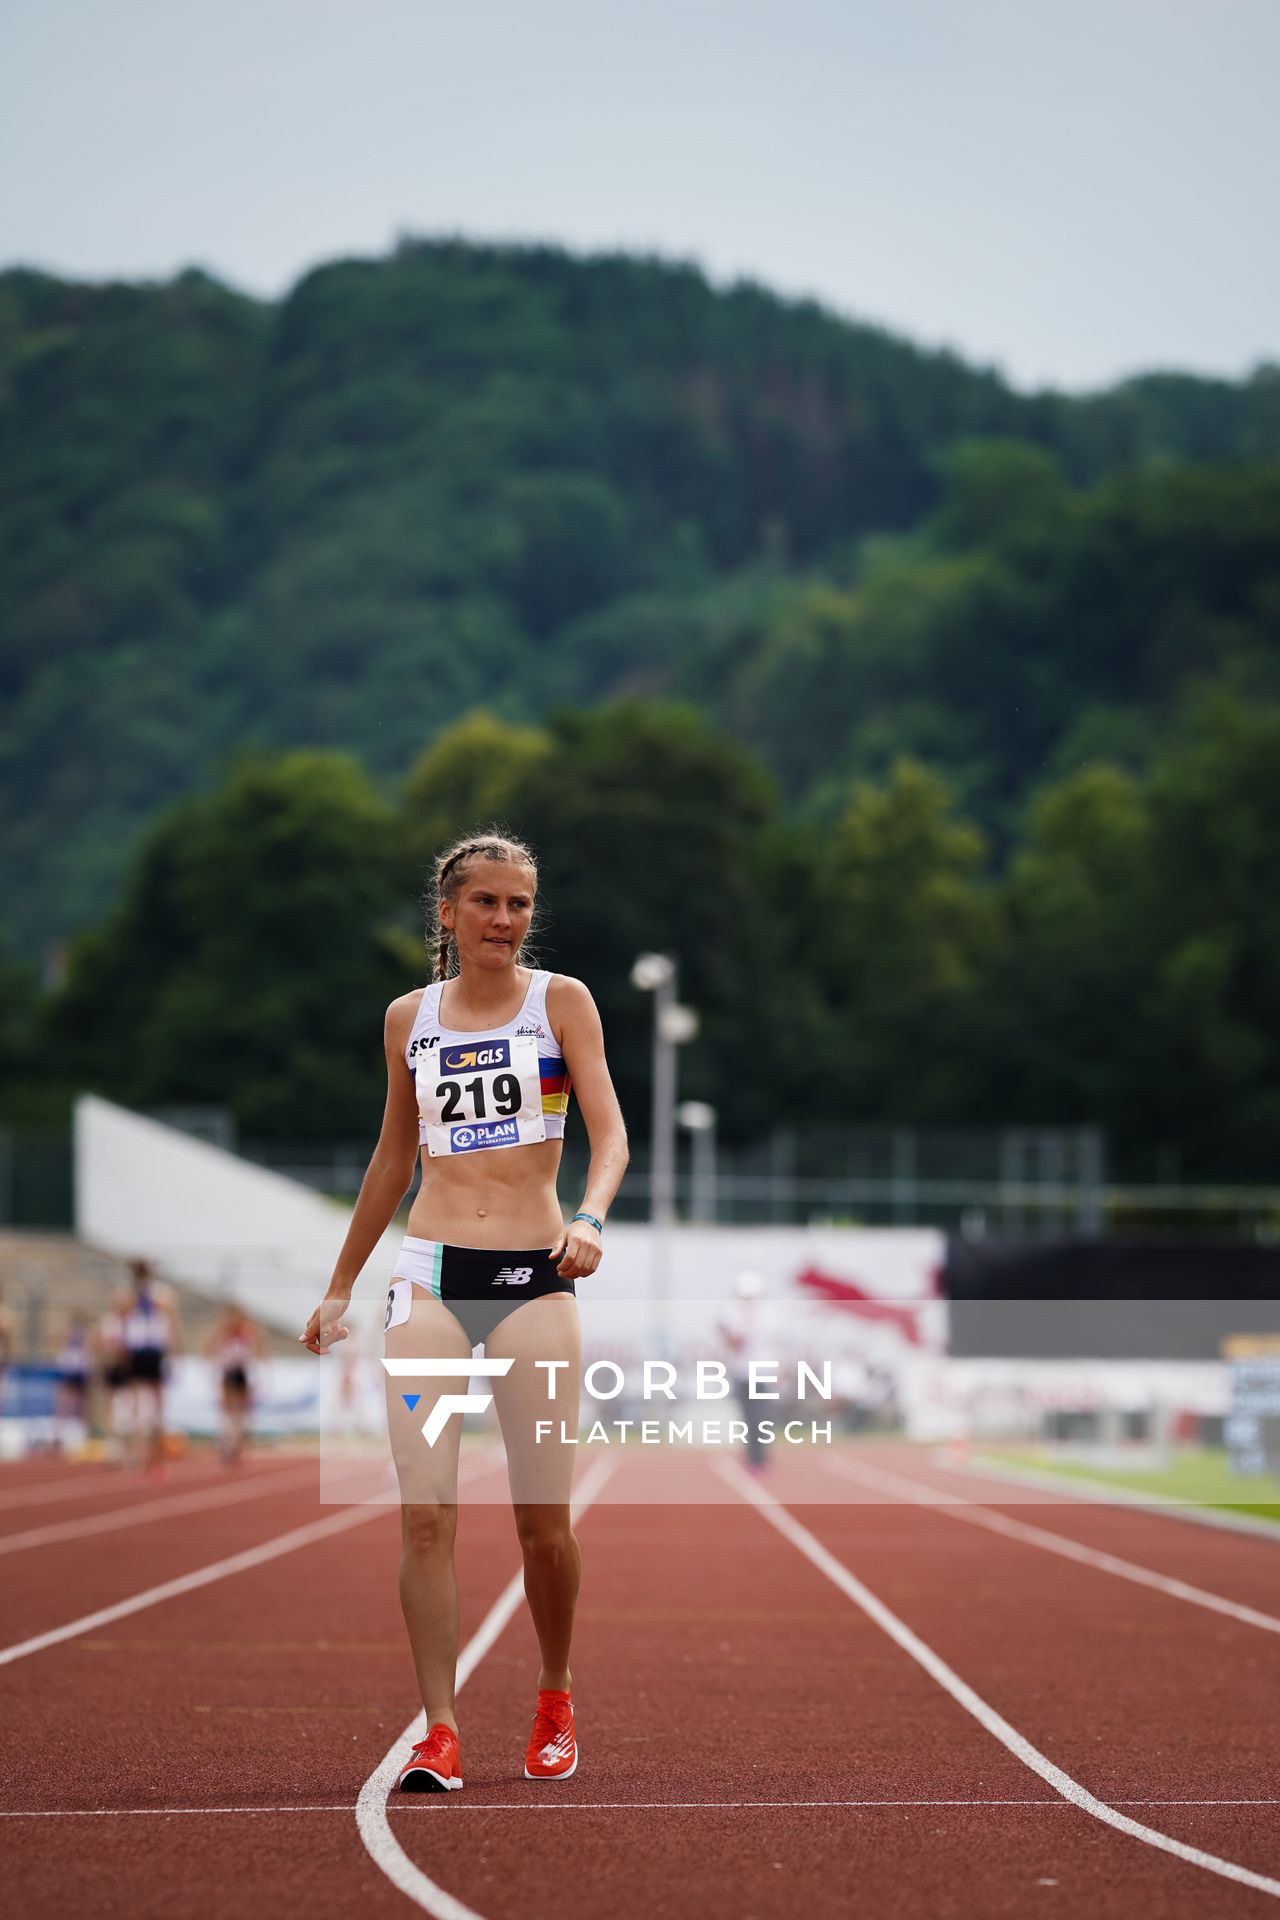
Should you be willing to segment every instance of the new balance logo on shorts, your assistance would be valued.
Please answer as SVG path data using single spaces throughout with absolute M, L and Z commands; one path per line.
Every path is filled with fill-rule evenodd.
M 533 1270 L 527 1267 L 513 1269 L 505 1266 L 497 1275 L 491 1284 L 495 1286 L 505 1285 L 522 1286 L 531 1283 Z

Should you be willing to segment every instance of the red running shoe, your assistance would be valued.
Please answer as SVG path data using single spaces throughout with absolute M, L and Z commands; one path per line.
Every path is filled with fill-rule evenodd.
M 525 1758 L 525 1777 L 532 1780 L 566 1779 L 575 1772 L 579 1762 L 570 1692 L 542 1688 L 538 1693 L 536 1711 L 531 1735 Z
M 414 1745 L 410 1762 L 399 1775 L 397 1785 L 400 1790 L 411 1792 L 440 1792 L 463 1788 L 463 1781 L 460 1772 L 460 1748 L 457 1734 L 444 1723 L 436 1723 L 429 1728 L 425 1739 Z

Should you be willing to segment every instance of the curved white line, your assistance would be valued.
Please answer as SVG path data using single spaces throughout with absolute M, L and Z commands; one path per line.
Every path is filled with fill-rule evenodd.
M 1092 1795 L 1014 1728 L 781 1505 L 730 1462 L 717 1464 L 717 1470 L 765 1519 L 933 1678 L 950 1696 L 1004 1746 L 1065 1799 L 1095 1819 L 1150 1846 L 1227 1879 L 1280 1899 L 1280 1881 L 1186 1844 L 1134 1820 Z
M 419 1711 L 365 1782 L 356 1804 L 356 1822 L 362 1841 L 377 1866 L 402 1893 L 436 1920 L 483 1920 L 481 1916 L 428 1877 L 406 1854 L 390 1829 L 386 1798 L 400 1772 L 402 1749 L 425 1735 L 425 1712 Z M 523 1590 L 523 1570 L 513 1576 L 458 1659 L 455 1686 L 459 1691 L 502 1632 L 518 1606 Z M 601 1457 L 587 1470 L 572 1506 L 573 1519 L 579 1519 L 596 1498 L 615 1464 Z
M 901 1474 L 865 1463 L 830 1460 L 824 1462 L 830 1472 L 939 1511 L 951 1519 L 962 1521 L 1199 1606 L 1254 1627 L 1280 1634 L 1280 1618 L 1231 1600 L 1171 1576 L 1167 1576 L 1081 1542 L 990 1509 Z

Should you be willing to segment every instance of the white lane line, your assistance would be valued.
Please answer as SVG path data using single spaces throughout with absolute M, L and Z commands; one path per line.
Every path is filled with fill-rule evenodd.
M 130 1484 L 140 1485 L 140 1475 L 119 1465 L 111 1467 L 92 1467 L 77 1476 L 0 1491 L 0 1511 L 78 1498 L 90 1499 L 103 1489 L 127 1490 Z M 190 1467 L 191 1471 L 181 1473 L 180 1478 L 196 1483 L 220 1477 L 226 1469 L 199 1461 L 178 1463 Z
M 954 1700 L 1024 1764 L 1072 1804 L 1103 1823 L 1150 1846 L 1224 1878 L 1280 1898 L 1280 1881 L 1179 1841 L 1124 1814 L 1094 1796 L 1032 1744 L 980 1696 L 948 1664 L 821 1544 L 776 1498 L 751 1481 L 742 1470 L 727 1462 L 718 1464 L 717 1471 L 766 1520 L 934 1679 Z
M 765 1801 L 619 1802 L 595 1803 L 560 1801 L 524 1801 L 516 1803 L 478 1802 L 452 1803 L 455 1812 L 514 1811 L 627 1810 L 692 1810 L 705 1807 L 716 1809 L 926 1807 L 1038 1807 L 1057 1811 L 1067 1809 L 1064 1799 L 1036 1798 L 977 1799 L 971 1798 L 795 1800 Z M 1175 1807 L 1280 1806 L 1280 1798 L 1227 1800 L 1120 1800 L 1115 1805 Z M 428 1811 L 446 1804 L 429 1797 L 416 1803 Z M 407 1804 L 391 1810 L 409 1812 L 415 1809 Z
M 293 1530 L 257 1546 L 141 1592 L 119 1602 L 0 1650 L 0 1665 L 6 1665 L 176 1597 L 192 1592 L 384 1515 L 388 1509 L 378 1502 L 359 1506 Z
M 1157 1516 L 1270 1541 L 1274 1545 L 1280 1545 L 1280 1524 L 1257 1516 L 1199 1507 L 1174 1498 L 1082 1479 L 1072 1480 L 1066 1475 L 998 1463 L 989 1456 L 980 1456 L 964 1465 L 948 1458 L 941 1448 L 933 1454 L 932 1464 L 943 1472 L 1051 1491 L 1067 1504 L 1111 1504 Z
M 392 1510 L 384 1494 L 377 1493 L 325 1520 L 313 1522 L 233 1556 L 228 1557 L 44 1633 L 0 1650 L 0 1667 L 150 1607 L 267 1562 Z M 483 1476 L 489 1467 L 479 1461 L 459 1479 L 461 1485 Z
M 1253 1627 L 1280 1634 L 1280 1618 L 1171 1577 L 1041 1527 L 1015 1519 L 894 1471 L 860 1463 L 829 1460 L 823 1462 L 832 1473 L 937 1510 L 948 1518 L 974 1525 L 1207 1609 Z
M 98 1467 L 82 1476 L 48 1481 L 45 1485 L 29 1483 L 20 1488 L 6 1488 L 0 1492 L 0 1511 L 28 1505 L 38 1505 L 45 1501 L 67 1500 L 78 1497 L 91 1498 L 98 1489 L 126 1481 L 122 1469 L 111 1470 L 104 1467 Z
M 1065 1812 L 1069 1803 L 1060 1798 L 1008 1799 L 861 1799 L 780 1801 L 590 1802 L 528 1800 L 515 1803 L 462 1802 L 420 1795 L 389 1806 L 389 1812 L 423 1816 L 433 1812 L 450 1819 L 462 1813 L 516 1812 L 762 1810 L 948 1808 L 1032 1808 Z M 174 1806 L 170 1807 L 0 1810 L 0 1819 L 228 1816 L 239 1817 L 309 1813 L 335 1813 L 348 1816 L 355 1810 L 352 1802 L 229 1807 Z M 1175 1807 L 1270 1807 L 1280 1805 L 1277 1799 L 1225 1800 L 1116 1800 L 1116 1806 Z
M 643 1810 L 750 1809 L 920 1807 L 1031 1807 L 1065 1812 L 1068 1803 L 1060 1799 L 1040 1798 L 975 1799 L 971 1798 L 796 1800 L 765 1801 L 619 1802 L 595 1803 L 560 1801 L 524 1801 L 516 1803 L 472 1802 L 454 1805 L 454 1812 L 516 1811 Z M 1228 1800 L 1120 1800 L 1113 1803 L 1120 1806 L 1199 1807 L 1280 1806 L 1280 1798 Z M 443 1803 L 429 1798 L 418 1803 L 426 1810 L 443 1809 Z M 408 1812 L 415 1810 L 407 1805 L 392 1810 Z
M 249 1501 L 310 1483 L 318 1485 L 318 1471 L 313 1464 L 192 1492 L 161 1497 L 155 1500 L 136 1502 L 101 1514 L 50 1525 L 0 1537 L 0 1556 L 147 1523 L 197 1511 Z
M 482 1920 L 474 1911 L 434 1882 L 408 1857 L 389 1828 L 387 1796 L 400 1772 L 404 1748 L 425 1735 L 425 1712 L 420 1710 L 365 1782 L 356 1804 L 356 1822 L 362 1840 L 372 1859 L 397 1888 L 436 1920 Z M 517 1608 L 523 1593 L 523 1569 L 514 1575 L 458 1658 L 455 1687 L 459 1691 L 499 1636 Z M 586 1471 L 572 1504 L 572 1517 L 576 1522 L 593 1502 L 613 1470 L 613 1462 L 601 1457 Z

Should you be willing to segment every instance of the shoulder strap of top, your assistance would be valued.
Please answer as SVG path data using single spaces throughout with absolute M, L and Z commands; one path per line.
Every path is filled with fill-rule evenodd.
M 439 1003 L 444 982 L 435 981 L 425 988 L 406 1043 L 406 1055 L 414 1040 L 439 1025 Z
M 539 970 L 535 999 L 530 1005 L 535 1005 L 541 1022 L 549 1035 L 555 1036 L 547 1006 L 547 1001 L 550 985 L 557 976 L 553 970 Z
M 544 969 L 534 969 L 525 1010 L 527 1016 L 536 1019 L 543 1025 L 547 1025 L 546 1000 L 547 989 L 551 978 L 550 972 Z

